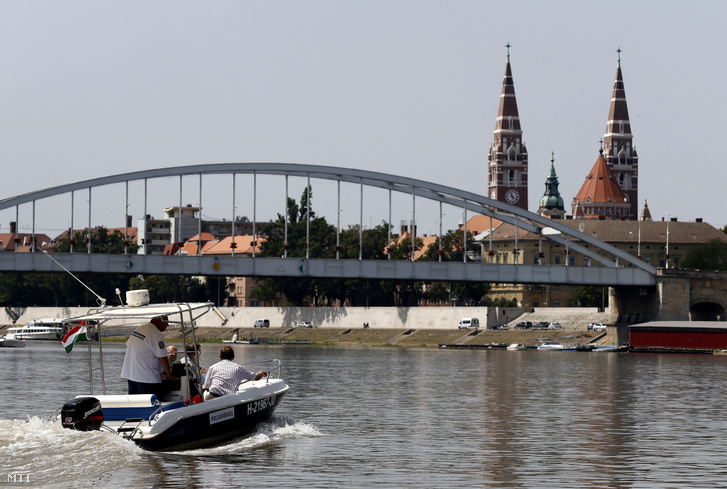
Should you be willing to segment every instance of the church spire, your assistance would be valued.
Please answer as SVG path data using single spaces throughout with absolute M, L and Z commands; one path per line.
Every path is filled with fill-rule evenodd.
M 609 111 L 606 131 L 603 142 L 604 157 L 618 184 L 627 197 L 630 204 L 628 219 L 637 219 L 638 213 L 638 157 L 633 142 L 621 66 L 621 51 L 620 46 L 617 50 L 618 55 L 617 68 Z
M 652 221 L 652 217 L 646 200 L 645 200 L 643 209 L 642 210 L 640 218 L 641 221 Z
M 510 49 L 511 45 L 507 42 L 507 58 L 494 135 L 494 141 L 490 148 L 488 156 L 488 193 L 492 199 L 505 202 L 526 209 L 528 205 L 527 196 L 527 168 L 528 162 L 527 151 L 522 140 L 522 135 L 510 61 Z
M 551 166 L 545 184 L 546 189 L 544 194 L 539 203 L 538 214 L 555 219 L 562 218 L 565 214 L 564 202 L 559 191 L 559 183 L 554 166 L 554 151 L 551 154 Z

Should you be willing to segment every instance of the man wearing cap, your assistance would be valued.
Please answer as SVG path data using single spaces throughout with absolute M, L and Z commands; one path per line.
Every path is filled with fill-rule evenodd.
M 154 318 L 148 323 L 137 328 L 131 335 L 126 344 L 126 352 L 120 376 L 128 381 L 128 394 L 161 394 L 162 381 L 159 373 L 163 371 L 168 379 L 173 379 L 164 340 L 163 333 L 167 328 L 169 319 L 165 316 Z

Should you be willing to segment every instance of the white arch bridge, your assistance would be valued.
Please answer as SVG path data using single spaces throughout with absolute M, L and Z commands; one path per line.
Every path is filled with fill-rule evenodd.
M 99 254 L 87 252 L 52 253 L 53 261 L 40 252 L 20 253 L 0 253 L 0 271 L 62 272 L 60 265 L 73 272 L 281 277 L 307 277 L 449 281 L 479 281 L 493 283 L 525 283 L 620 286 L 654 286 L 657 281 L 655 268 L 631 255 L 559 222 L 474 193 L 416 179 L 356 169 L 283 163 L 227 163 L 172 167 L 126 173 L 57 186 L 0 200 L 0 211 L 19 213 L 20 207 L 31 206 L 30 226 L 34 236 L 36 227 L 36 203 L 68 193 L 72 223 L 75 195 L 87 196 L 89 229 L 95 226 L 91 221 L 93 197 L 97 198 L 101 187 L 117 184 L 126 185 L 126 210 L 129 205 L 129 182 L 142 182 L 144 189 L 144 215 L 147 216 L 148 182 L 160 178 L 179 177 L 179 205 L 181 210 L 183 201 L 182 184 L 184 178 L 199 178 L 199 203 L 202 208 L 202 181 L 210 175 L 222 175 L 230 178 L 234 190 L 237 175 L 246 175 L 253 180 L 253 240 L 259 234 L 255 226 L 257 204 L 260 198 L 257 175 L 272 175 L 284 178 L 286 199 L 280 207 L 287 217 L 288 177 L 307 179 L 307 189 L 312 179 L 334 181 L 337 186 L 338 211 L 337 228 L 340 232 L 341 184 L 353 185 L 359 189 L 359 229 L 362 234 L 366 191 L 370 187 L 388 192 L 389 203 L 388 222 L 391 226 L 392 193 L 402 194 L 411 199 L 411 213 L 415 223 L 417 204 L 423 199 L 438 203 L 439 216 L 425 216 L 439 223 L 440 238 L 443 205 L 459 208 L 465 217 L 479 214 L 509 223 L 561 245 L 571 252 L 589 257 L 593 266 L 502 264 L 467 261 L 467 249 L 462 262 L 382 260 L 347 259 L 324 259 L 283 257 L 275 258 L 256 256 L 226 255 L 165 256 L 128 254 L 124 255 Z M 361 233 L 358 248 L 363 249 Z M 199 212 L 199 225 L 201 230 L 202 216 Z

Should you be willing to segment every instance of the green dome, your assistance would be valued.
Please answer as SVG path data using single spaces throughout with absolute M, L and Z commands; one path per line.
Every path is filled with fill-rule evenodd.
M 539 205 L 539 209 L 556 210 L 565 211 L 564 202 L 558 190 L 559 184 L 557 176 L 554 167 L 554 158 L 551 156 L 551 165 L 549 173 L 546 179 L 545 186 L 546 188 L 544 196 L 540 200 Z

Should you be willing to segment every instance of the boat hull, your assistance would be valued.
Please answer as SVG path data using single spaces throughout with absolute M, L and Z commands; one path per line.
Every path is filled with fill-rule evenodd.
M 178 451 L 204 447 L 245 435 L 253 431 L 257 424 L 270 418 L 286 392 L 247 402 L 225 402 L 224 397 L 215 399 L 202 403 L 207 409 L 186 417 L 182 411 L 196 406 L 191 406 L 174 410 L 179 412 L 166 413 L 178 415 L 179 419 L 171 426 L 163 431 L 151 437 L 142 432 L 131 438 L 135 443 L 146 450 L 155 451 Z
M 25 343 L 24 341 L 20 339 L 4 338 L 0 338 L 0 347 L 13 348 L 20 348 L 25 347 Z

